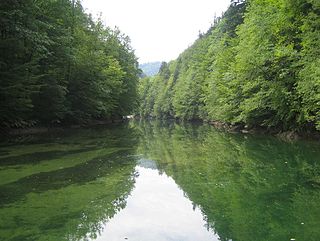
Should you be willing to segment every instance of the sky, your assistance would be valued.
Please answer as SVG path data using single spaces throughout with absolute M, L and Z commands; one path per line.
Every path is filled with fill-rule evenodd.
M 178 55 L 191 45 L 198 37 L 200 31 L 205 33 L 213 22 L 215 16 L 221 16 L 221 13 L 226 10 L 229 4 L 230 0 L 82 0 L 82 4 L 87 13 L 91 13 L 95 17 L 102 12 L 102 19 L 106 25 L 112 27 L 116 26 L 131 39 L 131 44 L 140 63 L 159 61 L 168 61 L 176 59 Z

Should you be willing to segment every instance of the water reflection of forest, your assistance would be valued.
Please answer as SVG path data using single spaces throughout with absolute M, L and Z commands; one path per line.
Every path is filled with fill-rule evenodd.
M 320 170 L 319 165 L 320 151 L 319 144 L 307 141 L 288 143 L 272 137 L 248 136 L 240 134 L 230 134 L 214 130 L 211 126 L 204 125 L 151 122 L 131 122 L 130 124 L 117 127 L 75 131 L 68 134 L 32 138 L 22 143 L 0 144 L 0 240 L 93 240 L 107 227 L 107 222 L 117 213 L 126 207 L 127 199 L 135 186 L 137 165 L 164 173 L 172 178 L 194 205 L 200 209 L 207 223 L 207 228 L 216 232 L 223 241 L 274 241 L 295 239 L 300 241 L 318 241 L 320 220 Z
M 159 122 L 148 123 L 142 122 L 136 124 L 142 134 L 138 151 L 148 158 L 156 160 L 159 170 L 172 177 L 183 190 L 190 200 L 200 207 L 207 220 L 208 226 L 213 228 L 219 235 L 221 240 L 248 241 L 273 241 L 296 239 L 294 240 L 317 241 L 320 236 L 320 211 L 319 207 L 320 199 L 320 151 L 318 143 L 306 142 L 299 142 L 287 143 L 272 137 L 248 136 L 237 134 L 230 134 L 214 130 L 212 127 L 204 125 L 192 125 L 166 124 Z

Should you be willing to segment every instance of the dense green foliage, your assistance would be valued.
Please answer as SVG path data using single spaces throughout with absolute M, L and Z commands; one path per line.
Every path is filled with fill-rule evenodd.
M 138 79 L 138 64 L 128 38 L 117 29 L 112 30 L 103 26 L 100 20 L 94 21 L 84 11 L 79 0 L 22 0 L 1 0 L 0 5 L 0 121 L 2 126 L 23 126 L 37 123 L 50 124 L 63 122 L 68 123 L 79 123 L 94 119 L 108 119 L 131 113 L 136 104 L 136 83 Z
M 284 130 L 320 129 L 320 15 L 320 3 L 316 0 L 250 0 L 236 4 L 232 4 L 222 18 L 217 20 L 214 25 L 189 48 L 180 55 L 178 59 L 163 65 L 159 74 L 153 78 L 141 80 L 139 89 L 140 97 L 140 115 L 147 117 L 165 118 L 170 117 L 190 120 L 197 119 L 221 121 L 233 124 L 240 124 L 255 127 L 274 127 Z

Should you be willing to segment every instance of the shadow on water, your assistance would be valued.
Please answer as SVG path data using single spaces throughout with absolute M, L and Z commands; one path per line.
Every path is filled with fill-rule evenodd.
M 12 166 L 24 164 L 36 164 L 44 160 L 51 160 L 60 158 L 67 155 L 74 154 L 78 154 L 82 152 L 84 152 L 96 150 L 96 148 L 92 147 L 88 148 L 85 148 L 73 150 L 63 151 L 55 150 L 57 151 L 48 151 L 29 153 L 17 156 L 0 157 L 0 168 L 2 168 L 5 166 Z M 9 152 L 5 153 L 9 155 Z
M 0 207 L 5 204 L 17 201 L 25 197 L 29 193 L 34 192 L 39 193 L 51 190 L 57 190 L 73 184 L 81 185 L 94 180 L 100 177 L 107 176 L 111 173 L 121 169 L 125 165 L 132 163 L 132 156 L 128 155 L 128 151 L 119 151 L 106 156 L 102 156 L 92 160 L 87 161 L 74 167 L 60 169 L 50 172 L 39 173 L 20 179 L 15 182 L 0 186 Z
M 285 240 L 318 241 L 320 236 L 320 211 L 319 207 L 320 199 L 320 143 L 302 141 L 289 143 L 281 141 L 273 137 L 253 136 L 248 136 L 240 134 L 230 134 L 218 131 L 207 125 L 198 125 L 152 122 L 141 122 L 134 124 L 141 133 L 141 138 L 138 153 L 143 154 L 145 158 L 156 160 L 159 170 L 172 177 L 193 203 L 201 209 L 209 227 L 219 234 L 221 240 L 246 241 L 274 241 Z
M 4 161 L 0 162 L 0 180 L 6 184 L 0 185 L 0 240 L 81 240 L 94 239 L 104 229 L 104 224 L 118 212 L 126 206 L 126 200 L 134 186 L 136 175 L 135 171 L 136 161 L 135 150 L 137 143 L 136 131 L 123 124 L 114 130 L 106 128 L 73 131 L 64 135 L 47 137 L 41 141 L 41 137 L 28 138 L 31 142 L 23 143 L 19 141 L 18 145 L 3 146 L 5 156 L 1 157 Z M 16 179 L 5 175 L 6 168 L 17 175 Z M 9 161 L 13 161 L 16 169 L 11 168 Z M 2 180 L 9 177 L 8 181 Z

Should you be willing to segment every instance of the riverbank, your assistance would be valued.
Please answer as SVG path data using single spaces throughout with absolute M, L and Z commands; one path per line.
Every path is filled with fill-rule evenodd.
M 110 125 L 122 122 L 127 121 L 127 119 L 115 119 L 113 120 L 92 120 L 92 121 L 80 124 L 74 124 L 66 125 L 58 124 L 51 126 L 44 126 L 40 125 L 38 126 L 36 125 L 31 127 L 15 128 L 7 128 L 9 127 L 0 128 L 0 133 L 2 137 L 7 137 L 19 135 L 27 135 L 42 134 L 50 132 L 56 132 L 63 131 L 67 129 L 73 129 L 88 128 L 96 126 L 109 125 Z
M 251 135 L 271 135 L 285 141 L 294 141 L 303 139 L 320 141 L 320 132 L 315 130 L 299 131 L 290 130 L 286 131 L 277 128 L 255 127 L 249 127 L 248 125 L 240 124 L 233 124 L 220 121 L 212 121 L 196 119 L 197 120 L 188 120 L 188 122 L 193 123 L 206 123 L 216 128 L 216 129 L 225 131 L 229 133 L 239 133 Z M 138 116 L 134 116 L 134 118 L 128 118 L 109 120 L 94 120 L 86 123 L 78 124 L 66 125 L 44 126 L 38 126 L 22 128 L 0 128 L 0 132 L 1 136 L 6 137 L 14 136 L 19 135 L 25 135 L 42 134 L 50 132 L 56 132 L 63 131 L 67 129 L 73 129 L 88 128 L 97 126 L 110 125 L 127 121 L 131 119 L 140 120 L 146 119 L 149 120 L 155 120 L 152 118 L 143 118 Z M 179 119 L 172 118 L 167 121 L 172 121 L 183 122 Z
M 304 139 L 320 140 L 320 132 L 315 130 L 311 130 L 311 129 L 304 131 L 300 131 L 290 130 L 284 131 L 278 128 L 254 127 L 249 127 L 248 125 L 240 124 L 235 125 L 224 122 L 218 121 L 204 121 L 218 129 L 221 129 L 228 132 L 233 133 L 253 134 L 272 135 L 277 137 L 283 140 L 291 141 L 295 140 Z
M 253 134 L 262 135 L 271 135 L 283 140 L 288 141 L 292 141 L 304 139 L 307 140 L 313 140 L 320 141 L 320 132 L 315 129 L 310 128 L 304 131 L 288 130 L 284 131 L 279 128 L 273 127 L 264 127 L 258 126 L 250 127 L 249 125 L 241 124 L 233 124 L 221 121 L 206 120 L 196 119 L 186 120 L 191 123 L 206 123 L 216 128 L 216 129 L 225 131 L 229 133 L 237 133 L 248 134 L 255 135 Z M 182 122 L 186 121 L 179 118 L 168 118 L 164 120 Z M 135 119 L 155 120 L 156 118 L 149 117 L 145 118 L 146 117 L 135 116 Z

